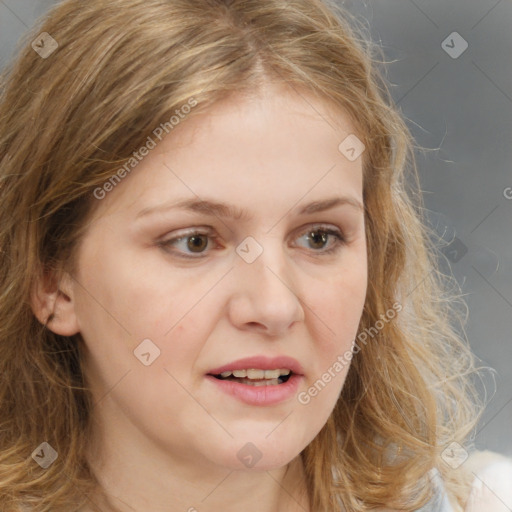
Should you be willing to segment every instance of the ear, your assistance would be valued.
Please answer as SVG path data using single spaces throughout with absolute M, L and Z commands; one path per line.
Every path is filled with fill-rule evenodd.
M 58 280 L 54 273 L 46 273 L 38 278 L 33 287 L 31 295 L 31 307 L 34 314 L 39 321 L 53 332 L 63 336 L 72 336 L 80 331 L 75 311 L 75 306 L 73 298 L 73 281 L 70 275 L 65 272 Z

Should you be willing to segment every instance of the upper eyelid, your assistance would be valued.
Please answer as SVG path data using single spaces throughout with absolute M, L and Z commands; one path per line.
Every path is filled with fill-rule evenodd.
M 184 231 L 179 234 L 171 236 L 168 234 L 161 237 L 161 241 L 172 241 L 191 236 L 195 234 L 199 234 L 211 236 L 216 239 L 220 237 L 219 236 L 214 228 L 207 226 L 200 226 L 196 227 L 184 228 L 177 231 Z M 333 224 L 325 223 L 312 223 L 302 228 L 298 228 L 295 233 L 303 235 L 310 230 L 321 230 L 323 227 L 327 230 L 332 229 L 338 231 L 344 238 L 347 232 L 343 229 Z

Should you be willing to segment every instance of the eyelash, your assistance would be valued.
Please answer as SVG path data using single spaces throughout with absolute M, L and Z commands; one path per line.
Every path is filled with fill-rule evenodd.
M 312 233 L 321 233 L 335 237 L 336 241 L 330 249 L 324 250 L 313 250 L 313 252 L 318 253 L 319 256 L 327 256 L 333 254 L 341 249 L 342 246 L 346 245 L 346 241 L 342 232 L 337 229 L 328 228 L 321 226 L 315 226 L 303 232 L 301 236 L 308 235 Z M 211 230 L 202 231 L 198 229 L 199 230 L 190 231 L 179 236 L 158 242 L 158 245 L 167 251 L 175 253 L 178 257 L 186 259 L 200 259 L 207 256 L 202 256 L 204 253 L 194 253 L 198 256 L 186 256 L 169 249 L 175 242 L 196 236 L 209 236 L 214 242 L 218 240 L 217 236 L 213 235 Z

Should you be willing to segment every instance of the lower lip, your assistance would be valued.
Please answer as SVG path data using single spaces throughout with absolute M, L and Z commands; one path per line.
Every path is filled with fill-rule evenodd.
M 302 375 L 293 374 L 286 382 L 281 384 L 264 386 L 253 386 L 241 383 L 235 381 L 221 380 L 211 375 L 206 375 L 206 378 L 218 386 L 220 390 L 232 396 L 249 405 L 264 406 L 274 405 L 289 399 L 296 394 L 300 383 L 303 379 Z

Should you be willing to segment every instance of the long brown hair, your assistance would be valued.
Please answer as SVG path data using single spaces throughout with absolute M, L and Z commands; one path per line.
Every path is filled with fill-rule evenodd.
M 97 482 L 85 460 L 92 400 L 81 371 L 81 336 L 59 336 L 36 320 L 29 300 L 38 279 L 58 280 L 64 270 L 72 271 L 77 247 L 97 200 L 94 193 L 123 166 L 163 122 L 194 97 L 193 116 L 233 93 L 257 91 L 269 79 L 322 98 L 338 111 L 348 112 L 366 149 L 363 155 L 363 188 L 368 256 L 368 293 L 358 332 L 372 332 L 371 340 L 355 354 L 340 397 L 328 422 L 302 454 L 312 510 L 332 512 L 342 504 L 349 510 L 359 512 L 385 507 L 413 510 L 425 504 L 433 492 L 426 472 L 437 466 L 455 505 L 463 505 L 468 480 L 462 471 L 453 469 L 441 459 L 442 450 L 452 441 L 464 445 L 475 424 L 480 406 L 470 375 L 475 372 L 474 359 L 457 325 L 463 321 L 452 281 L 436 268 L 437 247 L 425 220 L 411 136 L 387 89 L 375 48 L 347 12 L 319 0 L 66 0 L 56 5 L 24 38 L 17 57 L 4 69 L 0 101 L 0 292 L 0 509 L 5 510 L 70 511 L 84 505 Z M 44 441 L 60 454 L 47 470 L 37 466 L 30 454 Z M 375 330 L 375 326 L 397 301 L 403 306 L 397 317 Z M 43 32 L 45 55 L 30 44 Z M 389 457 L 398 446 L 401 457 Z

